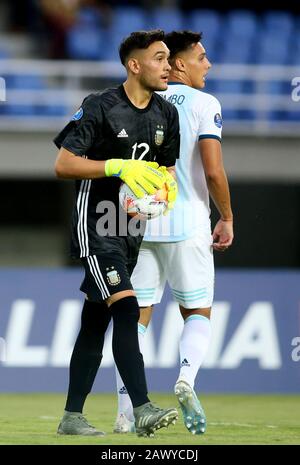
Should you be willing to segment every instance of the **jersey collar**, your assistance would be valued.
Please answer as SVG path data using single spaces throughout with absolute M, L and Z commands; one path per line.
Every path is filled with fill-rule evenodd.
M 132 109 L 139 113 L 141 113 L 148 112 L 150 109 L 151 108 L 154 97 L 154 94 L 152 94 L 151 98 L 147 106 L 148 107 L 146 107 L 142 109 L 138 108 L 131 102 L 126 93 L 124 87 L 122 83 L 119 87 L 120 92 L 122 97 Z
M 187 85 L 187 84 L 180 82 L 168 82 L 168 85 Z

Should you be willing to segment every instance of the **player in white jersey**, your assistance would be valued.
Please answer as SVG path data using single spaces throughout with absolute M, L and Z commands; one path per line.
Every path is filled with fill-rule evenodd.
M 201 405 L 194 391 L 194 381 L 207 352 L 211 336 L 210 318 L 214 287 L 214 275 L 213 250 L 224 251 L 230 246 L 233 240 L 233 220 L 228 183 L 223 166 L 221 144 L 222 121 L 220 104 L 216 98 L 199 90 L 205 86 L 205 77 L 211 66 L 203 46 L 200 42 L 202 35 L 188 31 L 173 32 L 165 36 L 165 41 L 170 51 L 170 61 L 171 68 L 168 90 L 159 94 L 175 105 L 179 114 L 181 139 L 180 146 L 180 157 L 176 165 L 176 170 L 179 192 L 174 210 L 168 215 L 148 222 L 146 231 L 132 279 L 141 311 L 139 323 L 139 345 L 143 353 L 143 337 L 151 317 L 153 305 L 160 302 L 167 281 L 174 297 L 178 303 L 184 322 L 179 346 L 181 367 L 178 379 L 175 385 L 175 392 L 182 410 L 185 425 L 192 434 L 204 434 L 206 427 L 206 418 Z M 118 414 L 114 431 L 122 433 L 132 430 L 133 424 L 132 408 L 121 378 L 117 372 L 118 400 Z M 219 212 L 220 217 L 211 234 L 209 197 L 211 197 Z

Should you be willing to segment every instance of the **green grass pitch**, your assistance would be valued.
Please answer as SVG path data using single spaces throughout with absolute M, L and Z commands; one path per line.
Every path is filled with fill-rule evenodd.
M 213 444 L 300 444 L 300 396 L 260 395 L 202 395 L 201 400 L 206 412 L 208 421 L 207 433 L 200 436 L 194 436 L 189 433 L 184 426 L 180 410 L 179 419 L 175 426 L 160 430 L 156 433 L 154 438 L 139 438 L 134 434 L 118 435 L 112 433 L 113 423 L 115 418 L 117 401 L 113 394 L 94 394 L 89 397 L 86 403 L 85 413 L 89 422 L 100 429 L 106 431 L 107 435 L 103 438 L 57 436 L 56 431 L 64 406 L 65 396 L 61 394 L 0 394 L 0 445 L 25 444 L 29 445 L 44 444 L 58 445 L 63 444 L 130 445 L 142 444 L 151 445 L 190 445 Z M 175 406 L 177 402 L 176 398 L 170 394 L 151 394 L 151 399 L 161 406 Z

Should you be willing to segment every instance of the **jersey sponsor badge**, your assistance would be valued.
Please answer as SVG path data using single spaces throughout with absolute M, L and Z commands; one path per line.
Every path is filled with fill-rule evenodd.
M 222 127 L 222 118 L 220 114 L 218 113 L 216 113 L 214 117 L 214 122 L 217 127 L 220 128 Z
M 119 273 L 112 266 L 111 270 L 106 273 L 107 278 L 108 282 L 111 286 L 115 286 L 119 284 L 120 284 L 121 280 Z M 109 270 L 108 268 L 107 270 Z
M 158 124 L 157 129 L 155 135 L 155 144 L 159 146 L 160 145 L 163 143 L 164 137 L 164 133 L 162 124 L 160 127 Z
M 83 110 L 82 107 L 80 107 L 73 116 L 71 120 L 72 121 L 76 121 L 82 118 L 83 114 Z

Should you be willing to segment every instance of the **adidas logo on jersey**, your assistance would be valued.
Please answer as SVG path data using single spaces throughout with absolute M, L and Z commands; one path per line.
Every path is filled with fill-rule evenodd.
M 189 368 L 190 365 L 187 359 L 185 358 L 184 358 L 181 363 L 181 366 L 188 366 Z
M 125 129 L 124 128 L 118 133 L 117 137 L 119 138 L 124 137 L 128 137 L 128 134 L 127 134 Z
M 119 389 L 119 394 L 128 394 L 127 390 L 125 386 L 123 386 L 123 387 Z

